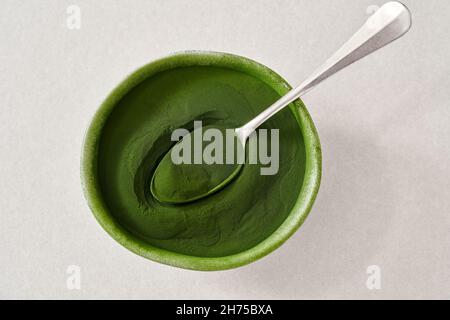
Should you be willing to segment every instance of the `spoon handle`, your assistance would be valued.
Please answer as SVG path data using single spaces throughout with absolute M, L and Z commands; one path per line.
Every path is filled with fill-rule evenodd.
M 412 22 L 410 13 L 406 6 L 398 2 L 393 1 L 387 3 L 377 10 L 357 32 L 330 58 L 307 79 L 297 87 L 293 89 L 264 111 L 252 120 L 240 128 L 236 129 L 237 133 L 244 142 L 254 130 L 255 130 L 264 122 L 283 108 L 307 92 L 320 83 L 344 68 L 381 48 L 405 34 L 410 29 Z

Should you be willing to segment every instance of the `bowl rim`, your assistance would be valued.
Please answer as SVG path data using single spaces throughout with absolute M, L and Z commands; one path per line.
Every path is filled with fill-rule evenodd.
M 121 245 L 133 252 L 148 259 L 171 266 L 194 270 L 213 271 L 231 269 L 251 263 L 269 254 L 279 247 L 293 235 L 303 223 L 310 211 L 318 192 L 321 180 L 322 160 L 320 141 L 314 124 L 303 102 L 299 99 L 290 105 L 291 111 L 299 124 L 304 139 L 306 159 L 305 171 L 302 188 L 293 207 L 284 222 L 267 238 L 252 248 L 235 254 L 221 257 L 201 257 L 182 254 L 153 246 L 134 235 L 123 227 L 111 214 L 102 196 L 97 173 L 97 161 L 99 145 L 103 128 L 116 104 L 134 87 L 149 77 L 161 72 L 177 68 L 191 66 L 211 66 L 222 67 L 246 73 L 263 81 L 271 87 L 281 95 L 287 93 L 291 88 L 286 80 L 269 68 L 253 60 L 234 54 L 210 51 L 181 51 L 153 61 L 137 69 L 122 81 L 106 98 L 95 113 L 85 133 L 81 155 L 80 169 L 83 192 L 89 206 L 95 218 L 106 232 Z

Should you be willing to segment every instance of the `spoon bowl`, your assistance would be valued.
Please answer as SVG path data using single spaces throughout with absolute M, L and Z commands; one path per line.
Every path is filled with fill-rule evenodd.
M 220 190 L 236 178 L 240 172 L 243 166 L 245 150 L 233 133 L 233 144 L 223 148 L 223 154 L 217 155 L 222 149 L 214 150 L 216 154 L 211 155 L 207 152 L 209 143 L 202 140 L 201 130 L 216 130 L 217 133 L 221 133 L 214 142 L 216 144 L 221 137 L 226 137 L 222 133 L 231 132 L 235 131 L 213 126 L 207 126 L 203 128 L 194 130 L 185 136 L 170 149 L 160 161 L 152 177 L 150 184 L 151 193 L 155 199 L 162 203 L 171 204 L 186 204 L 204 198 L 213 194 Z M 227 152 L 233 152 L 232 158 L 227 160 Z M 221 146 L 225 145 L 227 141 L 220 141 Z M 201 144 L 202 148 L 198 148 Z

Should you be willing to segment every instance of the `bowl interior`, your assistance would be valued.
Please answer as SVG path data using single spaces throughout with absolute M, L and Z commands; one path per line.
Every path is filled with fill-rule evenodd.
M 320 145 L 313 123 L 301 101 L 297 101 L 264 124 L 263 129 L 277 129 L 279 136 L 279 161 L 277 175 L 261 176 L 261 165 L 246 166 L 237 179 L 221 192 L 192 204 L 179 206 L 163 205 L 151 197 L 149 182 L 159 160 L 171 147 L 170 134 L 176 128 L 192 129 L 194 120 L 201 120 L 203 125 L 218 124 L 233 128 L 243 124 L 272 103 L 289 90 L 289 86 L 282 78 L 266 67 L 245 58 L 228 54 L 205 52 L 188 52 L 173 55 L 146 65 L 132 74 L 113 91 L 98 110 L 87 132 L 83 151 L 82 176 L 86 197 L 96 218 L 109 234 L 128 249 L 152 260 L 180 267 L 201 270 L 215 270 L 232 268 L 254 261 L 278 247 L 299 227 L 309 212 L 319 187 L 321 162 Z

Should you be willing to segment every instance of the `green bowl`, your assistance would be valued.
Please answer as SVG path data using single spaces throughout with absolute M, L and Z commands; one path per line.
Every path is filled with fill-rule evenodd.
M 81 176 L 84 193 L 90 208 L 98 222 L 109 235 L 126 248 L 135 253 L 151 260 L 168 265 L 189 269 L 210 271 L 230 269 L 245 265 L 263 257 L 273 251 L 281 245 L 301 226 L 311 209 L 319 189 L 321 174 L 321 151 L 319 138 L 312 120 L 301 100 L 297 101 L 290 105 L 292 115 L 298 122 L 303 139 L 305 151 L 305 169 L 303 183 L 294 205 L 287 217 L 275 231 L 262 241 L 247 250 L 226 256 L 215 257 L 193 256 L 160 248 L 149 243 L 128 230 L 112 215 L 104 198 L 101 190 L 98 171 L 99 165 L 99 147 L 102 133 L 109 116 L 116 105 L 125 95 L 142 82 L 156 74 L 177 68 L 196 66 L 211 66 L 232 69 L 249 75 L 263 81 L 280 95 L 287 93 L 291 88 L 283 78 L 267 67 L 252 60 L 236 55 L 215 52 L 193 51 L 187 51 L 174 54 L 147 64 L 130 75 L 117 87 L 111 93 L 96 112 L 88 129 L 84 141 L 81 160 Z

